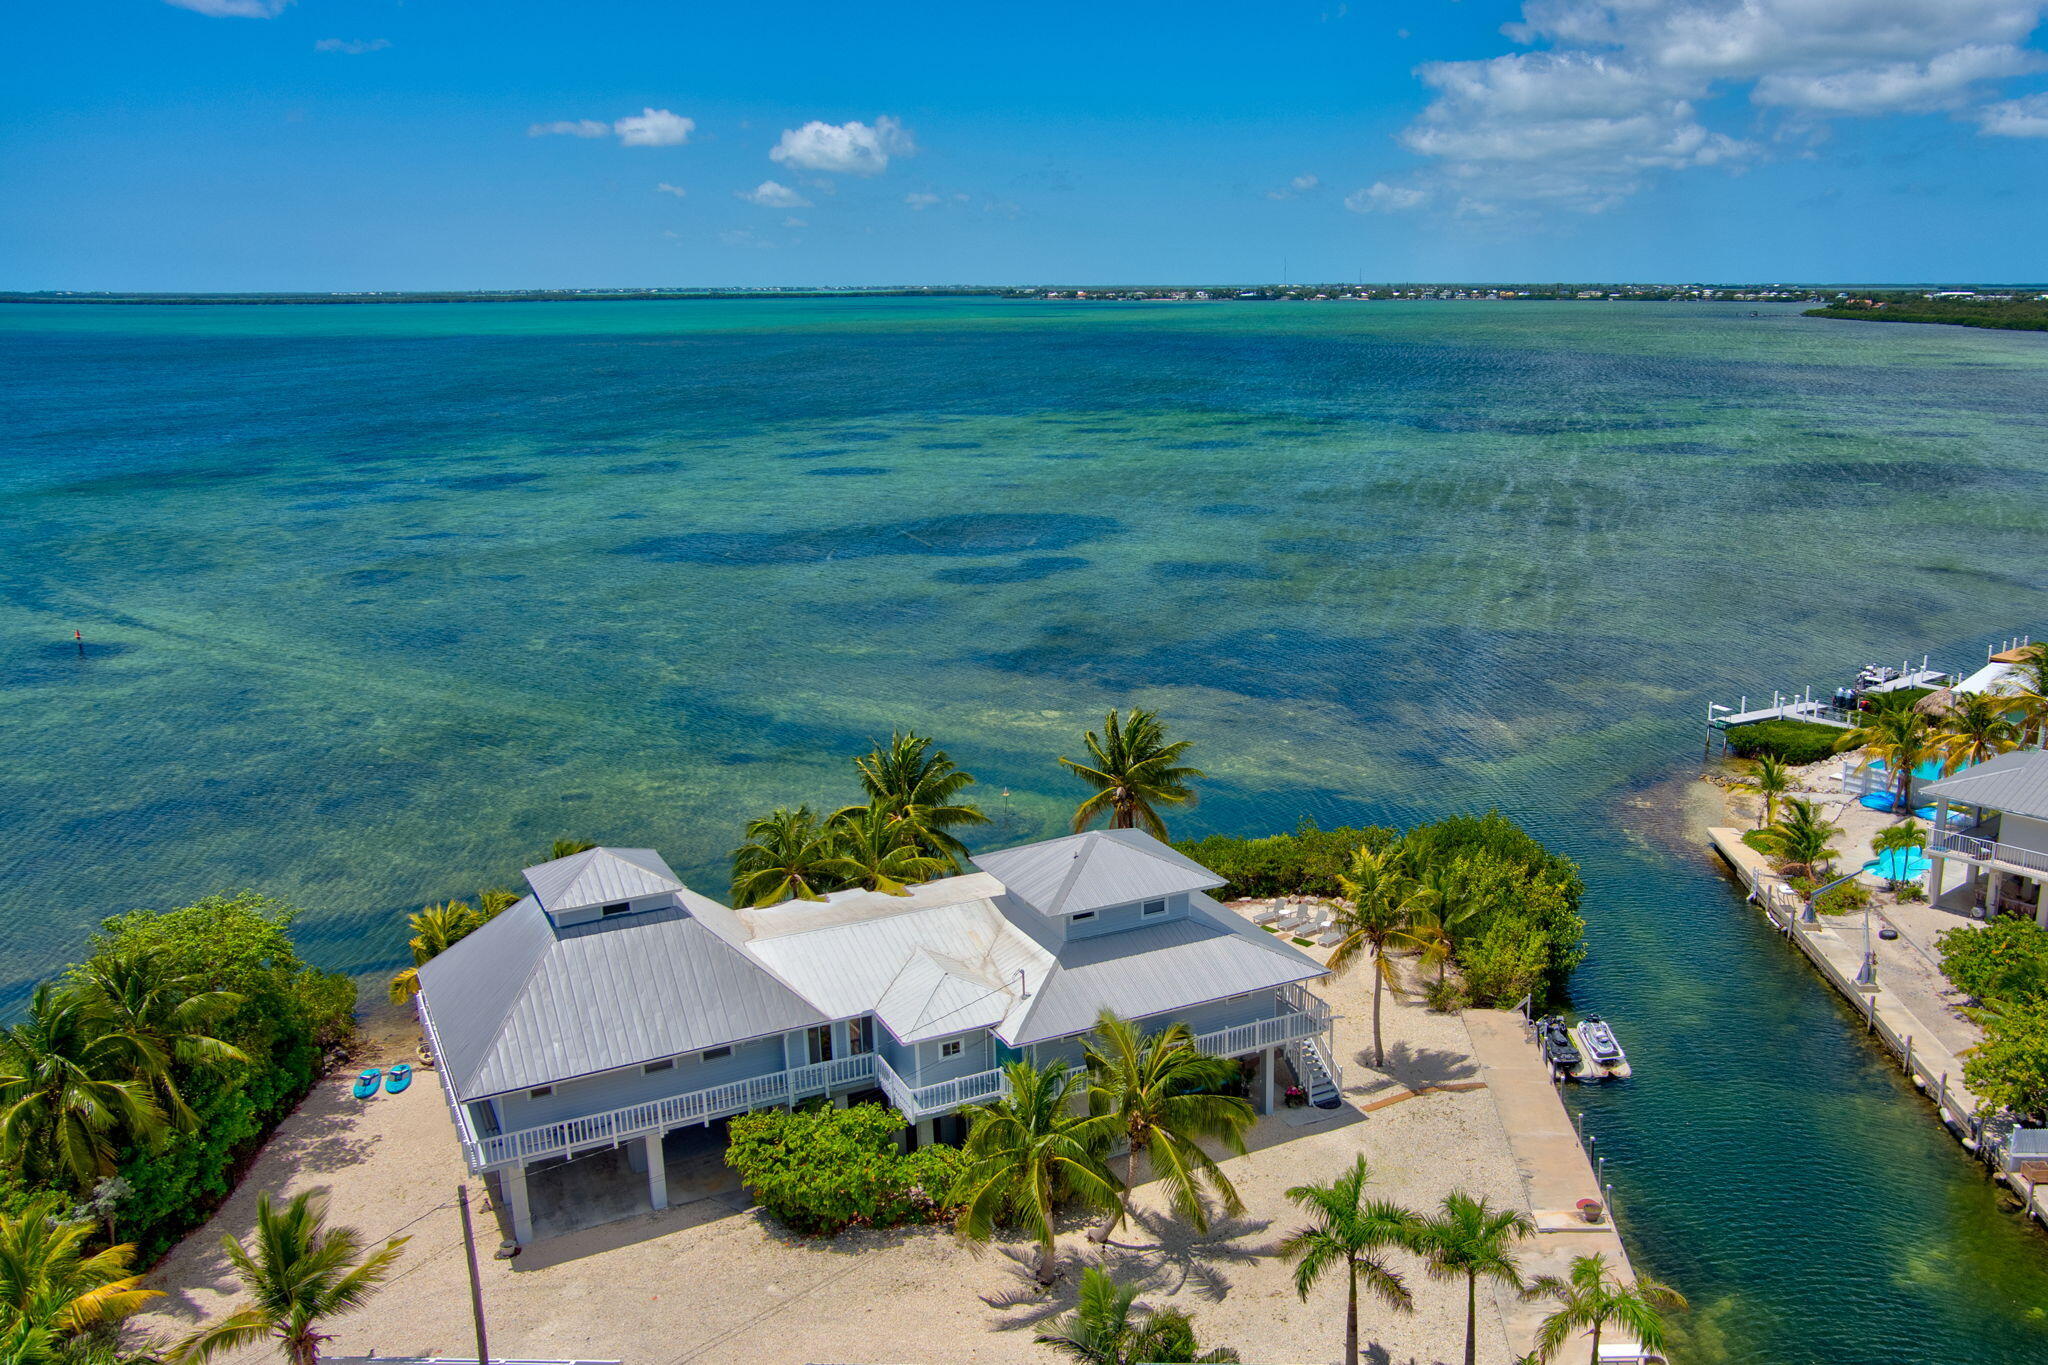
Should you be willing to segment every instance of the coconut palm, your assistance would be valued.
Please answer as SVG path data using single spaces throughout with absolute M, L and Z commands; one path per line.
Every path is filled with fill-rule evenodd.
M 593 849 L 598 846 L 590 841 L 570 838 L 553 840 L 545 861 L 554 861 Z
M 190 1129 L 196 1118 L 176 1083 L 174 1069 L 217 1071 L 248 1062 L 245 1052 L 213 1035 L 211 1030 L 239 1007 L 244 998 L 237 993 L 210 988 L 200 975 L 177 971 L 149 954 L 130 953 L 98 958 L 72 971 L 71 985 L 103 1031 L 125 1048 L 131 1071 L 149 1082 L 169 1122 L 180 1129 Z
M 983 1105 L 970 1106 L 963 1112 L 970 1124 L 962 1168 L 949 1201 L 962 1209 L 955 1224 L 958 1235 L 972 1244 L 989 1241 L 1000 1223 L 1019 1223 L 1038 1247 L 1034 1273 L 1042 1285 L 1057 1279 L 1055 1209 L 1062 1198 L 1105 1211 L 1117 1207 L 1122 1189 L 1102 1158 L 1116 1137 L 1115 1116 L 1076 1113 L 1072 1104 L 1083 1076 L 1056 1062 L 1039 1069 L 1019 1060 L 1005 1068 L 1010 1094 Z
M 1777 801 L 1791 789 L 1791 777 L 1786 764 L 1776 755 L 1765 753 L 1757 757 L 1753 771 L 1741 785 L 1745 789 L 1762 797 L 1762 806 L 1759 817 L 1758 829 L 1775 822 Z
M 1687 1302 L 1674 1288 L 1643 1275 L 1630 1284 L 1613 1275 L 1603 1254 L 1574 1257 L 1568 1277 L 1543 1276 L 1531 1282 L 1524 1297 L 1555 1299 L 1560 1306 L 1543 1323 L 1537 1335 L 1537 1360 L 1550 1362 L 1573 1336 L 1583 1331 L 1591 1337 L 1590 1359 L 1598 1360 L 1603 1329 L 1611 1322 L 1626 1330 L 1649 1354 L 1662 1355 L 1667 1345 L 1663 1311 L 1687 1308 Z
M 1327 1272 L 1341 1269 L 1347 1281 L 1345 1362 L 1359 1360 L 1359 1289 L 1361 1281 L 1385 1304 L 1400 1311 L 1413 1311 L 1412 1295 L 1403 1278 L 1378 1254 L 1389 1249 L 1414 1249 L 1420 1221 L 1415 1214 L 1388 1201 L 1366 1200 L 1365 1189 L 1372 1177 L 1368 1159 L 1360 1153 L 1351 1166 L 1329 1183 L 1298 1186 L 1287 1190 L 1287 1197 L 1306 1211 L 1313 1222 L 1289 1236 L 1281 1247 L 1282 1254 L 1295 1262 L 1295 1288 L 1303 1302 Z
M 1824 820 L 1818 804 L 1806 798 L 1788 798 L 1784 815 L 1778 822 L 1755 833 L 1754 840 L 1763 851 L 1775 858 L 1788 870 L 1814 877 L 1824 865 L 1839 854 L 1828 842 L 1840 829 Z
M 488 922 L 521 900 L 520 892 L 504 888 L 483 888 L 477 894 L 477 911 L 480 921 Z
M 394 1238 L 377 1250 L 365 1253 L 361 1235 L 349 1227 L 325 1227 L 325 1197 L 309 1192 L 296 1195 L 280 1210 L 267 1192 L 259 1195 L 256 1227 L 247 1245 L 224 1236 L 222 1250 L 251 1299 L 226 1317 L 179 1341 L 168 1356 L 173 1365 L 197 1365 L 269 1338 L 290 1365 L 316 1365 L 320 1344 L 330 1338 L 316 1329 L 324 1321 L 359 1309 L 386 1278 L 408 1238 Z
M 1110 1117 L 1128 1145 L 1122 1202 L 1092 1236 L 1103 1243 L 1129 1214 L 1141 1156 L 1164 1187 L 1171 1209 L 1198 1231 L 1208 1231 L 1204 1186 L 1228 1215 L 1241 1213 L 1244 1206 L 1233 1184 L 1200 1144 L 1205 1137 L 1219 1140 L 1235 1155 L 1245 1152 L 1244 1134 L 1256 1123 L 1256 1112 L 1247 1100 L 1217 1092 L 1238 1078 L 1237 1063 L 1198 1051 L 1191 1028 L 1182 1021 L 1149 1035 L 1133 1023 L 1104 1008 L 1084 1045 L 1090 1112 Z
M 1450 1280 L 1463 1278 L 1468 1284 L 1464 1365 L 1476 1365 L 1476 1285 L 1482 1276 L 1521 1290 L 1525 1287 L 1513 1248 L 1516 1242 L 1535 1233 L 1534 1221 L 1519 1209 L 1497 1209 L 1458 1190 L 1443 1198 L 1439 1213 L 1421 1218 L 1416 1225 L 1411 1249 L 1424 1256 L 1431 1277 Z
M 408 925 L 413 932 L 408 944 L 414 965 L 394 976 L 389 987 L 389 995 L 394 1005 L 408 1003 L 419 990 L 418 969 L 480 927 L 488 918 L 464 901 L 457 900 L 428 906 L 408 917 Z
M 2018 747 L 2022 738 L 2022 728 L 2009 717 L 2014 708 L 2010 699 L 1978 693 L 1961 694 L 1947 714 L 1935 744 L 1942 759 L 1944 774 L 1951 774 Z
M 878 801 L 867 806 L 848 807 L 835 814 L 828 826 L 835 854 L 845 862 L 853 882 L 868 889 L 894 895 L 905 894 L 905 885 L 929 880 L 952 869 L 950 861 L 925 854 L 907 827 L 891 809 Z
M 1401 989 L 1398 969 L 1390 953 L 1399 950 L 1423 951 L 1430 942 L 1418 924 L 1417 896 L 1419 889 L 1393 848 L 1378 852 L 1362 847 L 1354 854 L 1348 876 L 1339 878 L 1348 903 L 1336 913 L 1336 926 L 1343 934 L 1327 962 L 1332 973 L 1344 972 L 1361 953 L 1369 955 L 1374 975 L 1373 1008 L 1374 1067 L 1385 1067 L 1381 1020 L 1383 988 Z
M 1438 858 L 1428 861 L 1417 880 L 1419 894 L 1415 900 L 1417 933 L 1425 942 L 1425 960 L 1437 966 L 1439 987 L 1446 979 L 1448 963 L 1467 931 L 1486 918 L 1494 890 L 1478 874 L 1472 860 L 1462 857 Z
M 1163 841 L 1168 833 L 1156 807 L 1190 805 L 1196 798 L 1188 783 L 1207 774 L 1179 763 L 1192 741 L 1167 741 L 1165 727 L 1155 713 L 1135 708 L 1125 717 L 1115 710 L 1108 712 L 1101 735 L 1091 730 L 1084 737 L 1092 762 L 1085 765 L 1061 756 L 1059 763 L 1097 790 L 1078 807 L 1071 826 L 1078 833 L 1107 811 L 1114 829 L 1142 828 Z
M 15 1164 L 32 1183 L 68 1184 L 82 1194 L 115 1169 L 116 1138 L 139 1144 L 155 1143 L 168 1128 L 153 1090 L 153 1074 L 139 1073 L 132 1043 L 111 1032 L 81 994 L 44 983 L 37 986 L 20 1021 L 0 1034 L 0 1154 Z
M 1910 810 L 1911 786 L 1915 769 L 1938 757 L 1937 736 L 1927 716 L 1911 704 L 1899 699 L 1884 699 L 1873 711 L 1866 713 L 1863 725 L 1845 732 L 1835 743 L 1836 752 L 1867 749 L 1866 769 L 1881 760 L 1895 785 L 1894 810 Z
M 1881 861 L 1886 853 L 1898 854 L 1895 863 L 1902 864 L 1910 861 L 1907 855 L 1909 851 L 1924 850 L 1927 845 L 1927 832 L 1914 820 L 1909 818 L 1902 822 L 1889 826 L 1877 832 L 1872 841 L 1873 852 Z M 1906 884 L 1907 878 L 1888 878 L 1894 891 Z
M 1999 695 L 2020 716 L 2023 740 L 2048 741 L 2048 643 L 2029 645 L 2020 651 L 2016 676 L 2008 678 L 2002 686 Z
M 955 827 L 987 824 L 989 819 L 979 808 L 960 799 L 961 793 L 975 784 L 975 777 L 959 769 L 944 750 L 932 750 L 933 739 L 911 733 L 893 733 L 887 745 L 877 744 L 871 752 L 854 760 L 862 786 L 873 805 L 882 805 L 923 854 L 943 860 L 947 870 L 956 869 L 967 856 L 966 846 L 950 831 Z
M 144 1276 L 133 1267 L 135 1248 L 128 1244 L 114 1245 L 88 1255 L 84 1244 L 93 1232 L 90 1223 L 63 1219 L 59 1213 L 61 1201 L 47 1196 L 30 1202 L 16 1213 L 0 1213 L 0 1323 L 39 1330 L 54 1340 L 123 1321 L 161 1292 L 139 1288 Z
M 764 906 L 793 898 L 817 901 L 826 892 L 847 886 L 852 868 L 836 851 L 832 829 L 819 823 L 808 805 L 792 810 L 781 808 L 746 825 L 746 842 L 732 853 L 733 868 L 732 895 L 735 906 Z
M 1052 1330 L 1035 1336 L 1036 1343 L 1050 1346 L 1083 1365 L 1166 1365 L 1170 1363 L 1237 1362 L 1240 1356 L 1226 1347 L 1200 1352 L 1189 1316 L 1174 1309 L 1133 1313 L 1138 1288 L 1120 1285 L 1102 1269 L 1091 1267 L 1083 1272 L 1077 1309 L 1055 1322 Z

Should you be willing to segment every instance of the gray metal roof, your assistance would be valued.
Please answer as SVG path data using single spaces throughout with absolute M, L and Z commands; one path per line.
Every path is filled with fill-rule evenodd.
M 996 1031 L 1015 1047 L 1070 1035 L 1091 1029 L 1105 1006 L 1128 1018 L 1143 1018 L 1245 993 L 1323 976 L 1327 970 L 1311 957 L 1197 895 L 1187 919 L 1072 941 L 1060 947 L 1055 968 L 1021 1012 Z
M 683 885 L 654 849 L 600 847 L 525 869 L 523 875 L 543 908 L 552 913 L 679 891 Z
M 476 1099 L 824 1022 L 827 1018 L 768 971 L 678 907 L 557 929 L 533 897 L 526 897 L 420 969 L 422 993 L 441 1045 L 440 1063 L 460 1100 Z
M 1953 801 L 2031 818 L 2048 819 L 2048 753 L 2037 751 L 2016 751 L 1996 756 L 1956 774 L 1915 788 L 1919 797 Z
M 996 877 L 1011 894 L 1045 915 L 1059 916 L 1135 902 L 1154 897 L 1223 886 L 1225 880 L 1144 832 L 1133 830 L 1093 831 L 975 856 L 974 864 Z

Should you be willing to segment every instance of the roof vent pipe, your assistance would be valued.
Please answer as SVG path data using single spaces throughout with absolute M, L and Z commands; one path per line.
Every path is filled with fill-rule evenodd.
M 1029 994 L 1025 969 L 1020 967 L 1017 971 L 1018 981 L 1018 993 L 1020 999 L 1029 999 Z

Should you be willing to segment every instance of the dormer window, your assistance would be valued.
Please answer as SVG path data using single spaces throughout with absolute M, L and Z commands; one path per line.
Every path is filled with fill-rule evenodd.
M 1085 911 L 1076 913 L 1071 916 L 1071 921 L 1077 923 L 1092 920 L 1096 918 L 1096 911 Z
M 633 908 L 631 902 L 619 902 L 602 906 L 602 916 L 607 917 L 630 912 Z
M 1142 911 L 1142 917 L 1154 917 L 1164 915 L 1168 909 L 1168 902 L 1164 899 L 1149 901 L 1144 904 Z

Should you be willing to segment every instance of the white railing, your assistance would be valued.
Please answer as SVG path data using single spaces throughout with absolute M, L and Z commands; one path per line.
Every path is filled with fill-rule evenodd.
M 455 1095 L 452 1079 L 447 1075 L 438 1036 L 422 996 L 415 995 L 415 1014 L 421 1025 L 428 1054 L 431 1058 L 445 1099 L 449 1107 L 467 1167 L 474 1173 L 480 1173 L 484 1165 L 482 1150 L 467 1107 Z
M 1204 1053 L 1227 1057 L 1260 1050 L 1324 1032 L 1325 1021 L 1308 1012 L 1296 1010 L 1275 1017 L 1195 1036 L 1195 1046 Z
M 508 1132 L 481 1139 L 478 1170 L 601 1146 L 612 1146 L 652 1132 L 784 1104 L 846 1085 L 875 1078 L 878 1059 L 874 1054 L 858 1054 L 670 1096 L 601 1113 Z
M 1931 851 L 1950 853 L 1977 861 L 1991 860 L 2037 871 L 2048 872 L 2048 853 L 2015 845 L 1952 832 L 1934 832 L 1929 840 Z
M 1002 1069 L 988 1070 L 927 1086 L 914 1086 L 903 1078 L 879 1056 L 876 1060 L 876 1079 L 893 1105 L 909 1119 L 915 1121 L 968 1104 L 984 1102 L 1008 1094 L 1007 1076 Z

